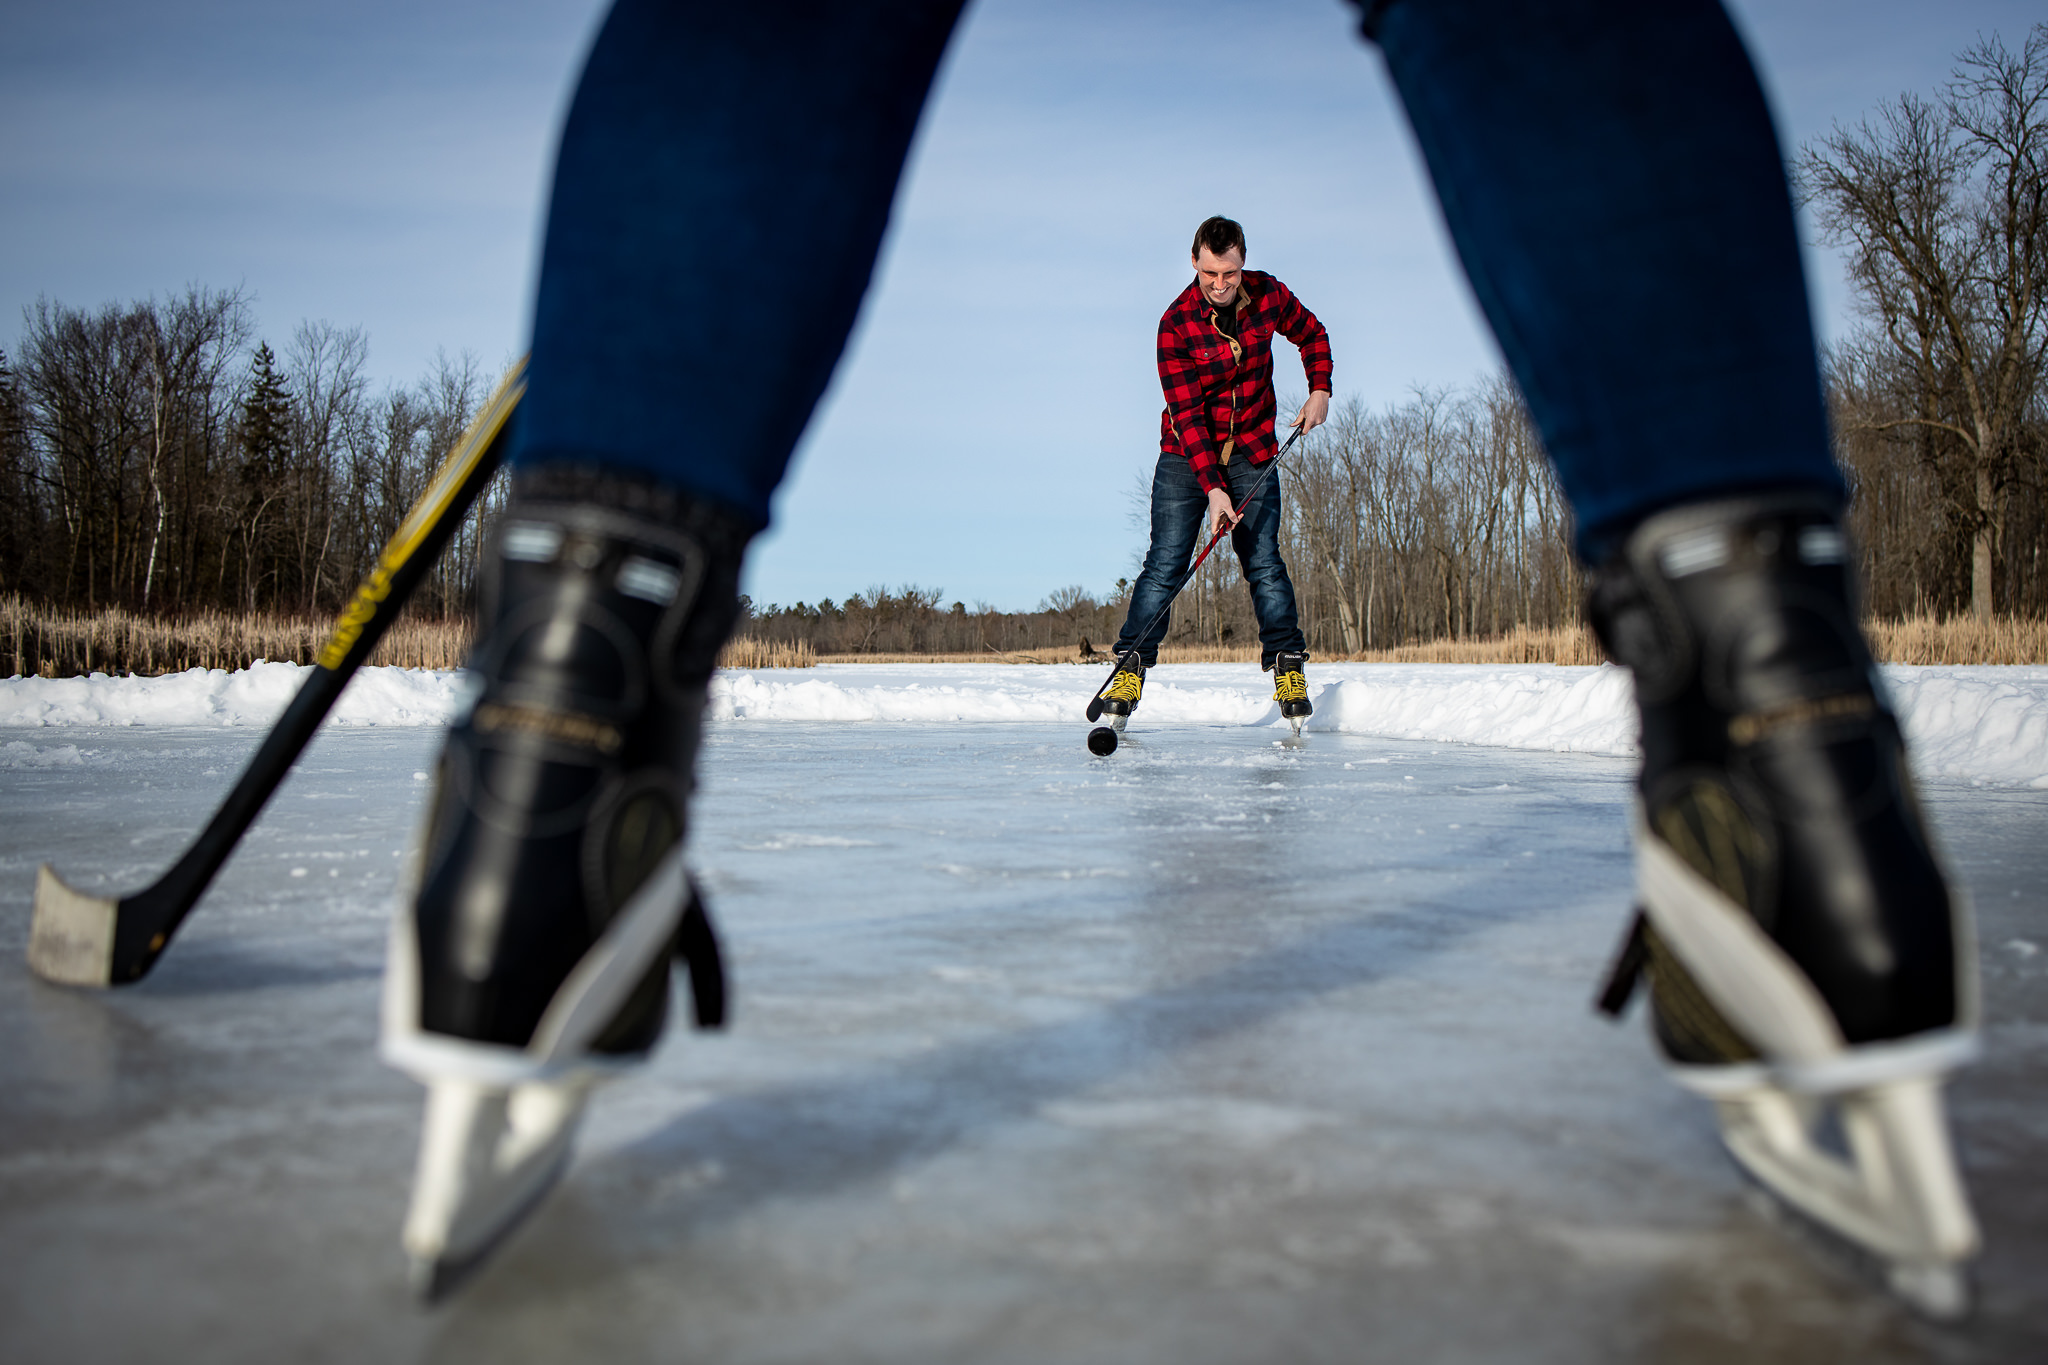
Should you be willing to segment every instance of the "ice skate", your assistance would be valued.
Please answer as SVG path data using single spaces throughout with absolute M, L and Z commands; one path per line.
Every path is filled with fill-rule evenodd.
M 722 1023 L 724 992 L 716 941 L 681 862 L 685 805 L 710 671 L 733 616 L 742 531 L 649 485 L 560 471 L 521 481 L 498 532 L 482 618 L 490 623 L 470 663 L 476 692 L 450 731 L 409 894 L 402 902 L 390 938 L 383 1016 L 384 1058 L 429 1086 L 426 1119 L 404 1241 L 420 1291 L 433 1297 L 481 1262 L 565 1170 L 577 1124 L 595 1086 L 646 1059 L 666 1025 L 671 960 L 688 963 L 700 1026 Z
M 1293 738 L 1299 739 L 1305 721 L 1314 711 L 1308 696 L 1304 670 L 1307 657 L 1306 652 L 1283 652 L 1276 655 L 1272 663 L 1275 680 L 1274 700 L 1279 704 L 1282 716 L 1290 723 Z
M 1635 672 L 1644 757 L 1636 835 L 1641 911 L 1602 1004 L 1618 1014 L 1638 974 L 1649 976 L 1654 1034 L 1677 1082 L 1714 1101 L 1725 1145 L 1745 1172 L 1789 1208 L 1882 1268 L 1887 1287 L 1923 1313 L 1948 1319 L 1968 1310 L 1964 1268 L 1979 1242 L 1948 1140 L 1940 1083 L 1976 1050 L 1974 951 L 1966 909 L 1948 888 L 1911 787 L 1900 736 L 1854 614 L 1846 542 L 1827 503 L 1783 494 L 1695 505 L 1651 517 L 1593 577 L 1591 615 L 1609 654 Z
M 1140 701 L 1147 667 L 1133 655 L 1120 657 L 1119 666 L 1108 683 L 1099 695 L 1102 700 L 1102 710 L 1110 719 L 1110 724 L 1119 734 L 1123 732 Z

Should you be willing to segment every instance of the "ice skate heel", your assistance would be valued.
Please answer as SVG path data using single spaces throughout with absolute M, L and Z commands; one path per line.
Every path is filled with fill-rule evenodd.
M 568 470 L 522 479 L 498 529 L 485 585 L 485 630 L 470 664 L 476 692 L 450 731 L 413 876 L 392 927 L 385 984 L 382 1048 L 386 1060 L 429 1086 L 427 1116 L 404 1241 L 421 1292 L 437 1295 L 484 1258 L 538 1201 L 566 1166 L 575 1129 L 594 1086 L 645 1059 L 666 1027 L 671 960 L 688 962 L 700 1026 L 722 1023 L 724 987 L 715 934 L 681 863 L 686 800 L 712 664 L 733 620 L 743 528 L 645 484 Z
M 1882 1267 L 1888 1289 L 1930 1317 L 1957 1317 L 1968 1308 L 1964 1268 L 1979 1242 L 1948 1139 L 1939 1086 L 1976 1048 L 1974 949 L 1967 909 L 1949 889 L 1911 787 L 1902 742 L 1854 614 L 1846 543 L 1828 502 L 1782 494 L 1680 508 L 1648 519 L 1593 577 L 1589 612 L 1609 654 L 1634 670 L 1644 755 L 1636 840 L 1641 910 L 1601 1003 L 1618 1014 L 1638 976 L 1648 976 L 1653 1032 L 1676 1081 L 1714 1101 L 1725 1145 L 1743 1170 L 1787 1207 Z
M 1134 656 L 1120 658 L 1119 666 L 1100 694 L 1103 712 L 1109 716 L 1112 727 L 1119 733 L 1123 732 L 1140 701 L 1147 667 Z
M 1300 736 L 1305 720 L 1313 714 L 1313 707 L 1309 699 L 1305 675 L 1306 652 L 1283 652 L 1276 655 L 1272 663 L 1275 680 L 1274 699 L 1279 705 L 1282 716 L 1289 721 L 1294 738 Z

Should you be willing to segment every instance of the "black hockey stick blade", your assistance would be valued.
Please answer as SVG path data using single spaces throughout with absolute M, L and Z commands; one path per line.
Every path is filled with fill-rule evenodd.
M 99 987 L 130 983 L 144 977 L 315 733 L 357 668 L 369 656 L 415 587 L 423 579 L 502 460 L 509 442 L 510 422 L 525 388 L 525 361 L 514 365 L 434 476 L 344 610 L 303 685 L 210 821 L 177 863 L 149 888 L 119 899 L 86 894 L 68 886 L 47 863 L 39 868 L 27 957 L 30 968 L 45 979 L 62 984 Z

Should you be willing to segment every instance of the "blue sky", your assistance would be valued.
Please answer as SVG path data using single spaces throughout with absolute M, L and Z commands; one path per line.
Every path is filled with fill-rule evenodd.
M 1070 582 L 1105 591 L 1141 550 L 1129 522 L 1129 488 L 1151 469 L 1160 403 L 1150 357 L 1153 322 L 1188 277 L 1184 247 L 1195 221 L 1220 211 L 1246 222 L 1253 264 L 1287 279 L 1331 329 L 1339 393 L 1381 404 L 1422 385 L 1464 385 L 1498 363 L 1447 247 L 1389 86 L 1336 0 L 977 0 L 948 56 L 857 334 L 748 569 L 757 600 L 834 599 L 878 581 L 944 588 L 947 598 L 1021 609 Z M 347 4 L 4 0 L 0 52 L 0 344 L 13 351 L 22 308 L 41 296 L 84 307 L 201 285 L 247 287 L 273 345 L 304 317 L 366 327 L 379 380 L 410 383 L 443 347 L 497 364 L 521 350 L 553 130 L 602 5 L 592 0 Z M 1931 91 L 1957 50 L 1984 32 L 2019 40 L 2040 6 L 2011 0 L 1740 0 L 1733 7 L 1763 71 L 1787 144 L 1797 144 L 1905 89 Z M 1191 128 L 1182 115 L 1188 82 L 1220 72 L 1243 95 L 1227 129 Z M 1811 253 L 1820 330 L 1839 335 L 1849 309 L 1837 262 Z M 1301 388 L 1298 366 L 1283 353 L 1281 389 Z

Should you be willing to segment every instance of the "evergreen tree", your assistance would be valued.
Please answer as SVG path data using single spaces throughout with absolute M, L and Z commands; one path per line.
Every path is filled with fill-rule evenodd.
M 250 387 L 242 403 L 237 433 L 241 459 L 242 506 L 236 531 L 242 542 L 242 606 L 255 612 L 267 569 L 265 547 L 275 529 L 265 516 L 284 494 L 291 412 L 290 395 L 268 342 L 259 342 L 252 364 Z
M 282 375 L 277 371 L 274 354 L 266 342 L 260 342 L 253 360 L 251 386 L 242 404 L 239 434 L 245 472 L 252 467 L 262 472 L 259 477 L 275 476 L 279 467 L 279 457 L 285 452 L 290 414 L 290 397 Z

